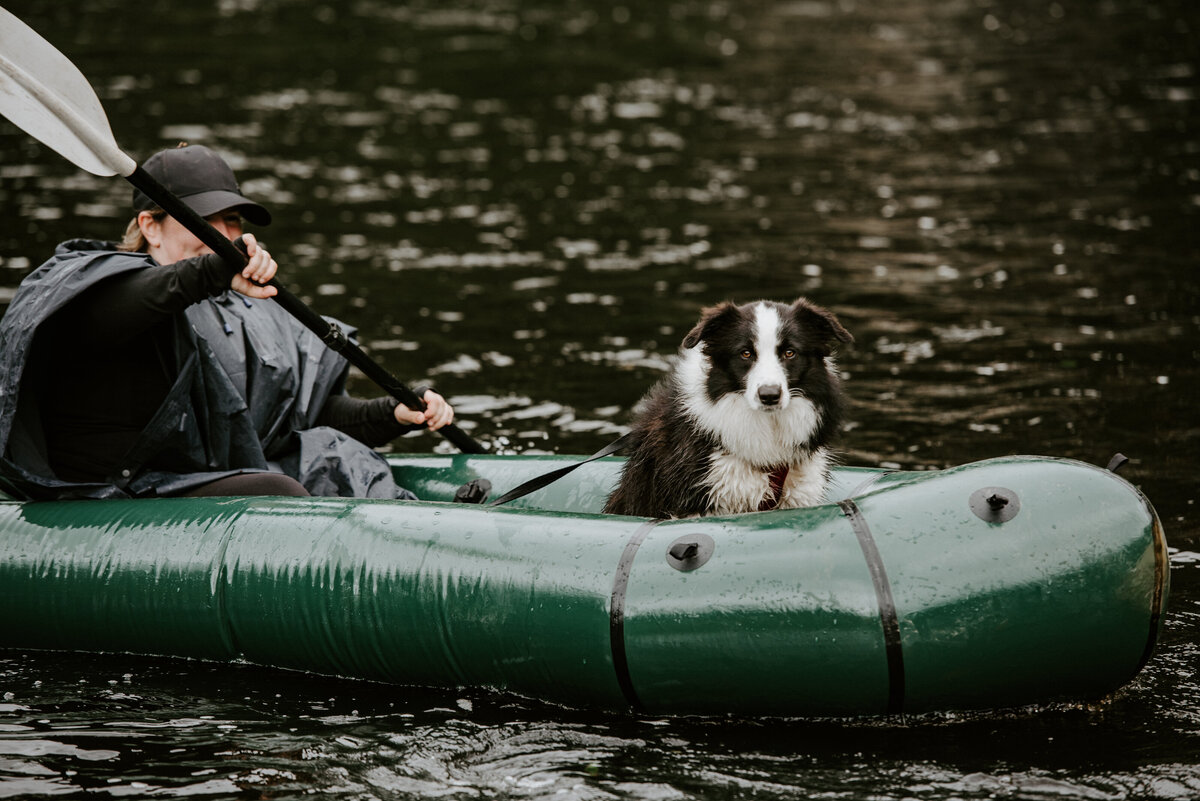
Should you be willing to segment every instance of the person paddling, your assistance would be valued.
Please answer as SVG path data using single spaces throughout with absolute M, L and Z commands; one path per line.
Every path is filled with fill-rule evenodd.
M 226 263 L 136 189 L 133 216 L 120 244 L 76 239 L 59 245 L 53 257 L 23 280 L 0 324 L 0 485 L 12 494 L 30 498 L 234 495 L 335 495 L 355 497 L 412 498 L 413 494 L 395 485 L 385 459 L 372 449 L 414 429 L 438 429 L 453 422 L 454 408 L 433 389 L 417 389 L 427 409 L 417 412 L 386 396 L 365 401 L 345 394 L 347 363 L 272 301 L 277 263 L 251 233 L 243 236 L 249 259 L 244 269 L 231 275 Z M 232 168 L 210 148 L 194 144 L 156 153 L 142 167 L 230 240 L 242 235 L 242 219 L 265 227 L 272 219 L 266 208 L 242 195 Z M 350 337 L 352 329 L 332 320 Z

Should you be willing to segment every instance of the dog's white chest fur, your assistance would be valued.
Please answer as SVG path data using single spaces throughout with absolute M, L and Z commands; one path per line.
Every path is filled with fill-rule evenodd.
M 772 500 L 769 473 L 737 456 L 722 450 L 716 450 L 711 454 L 705 482 L 709 489 L 710 512 L 716 514 L 731 514 L 758 511 L 763 503 Z M 777 508 L 793 508 L 816 505 L 824 500 L 830 458 L 827 449 L 821 448 L 798 464 L 789 464 L 789 470 L 779 496 Z

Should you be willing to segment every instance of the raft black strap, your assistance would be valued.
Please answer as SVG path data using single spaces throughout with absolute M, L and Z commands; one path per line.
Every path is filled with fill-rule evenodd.
M 1116 473 L 1131 460 L 1123 454 L 1118 452 L 1112 457 L 1107 466 L 1106 469 L 1111 472 Z
M 616 571 L 610 604 L 610 638 L 613 664 L 619 686 L 629 706 L 636 711 L 643 711 L 643 707 L 635 691 L 629 671 L 624 634 L 624 617 L 626 593 L 634 559 L 639 548 L 652 528 L 662 520 L 654 519 L 645 522 L 636 530 L 626 545 L 623 552 Z
M 588 458 L 535 477 L 521 484 L 493 501 L 489 505 L 500 505 L 538 490 L 565 476 L 583 465 L 603 457 L 611 455 L 623 448 L 633 438 L 631 432 L 620 437 L 607 445 Z
M 887 470 L 875 473 L 859 484 L 847 494 L 847 498 L 853 498 L 862 495 L 878 481 L 886 476 L 892 475 L 899 471 L 893 470 Z
M 847 499 L 837 503 L 849 520 L 861 547 L 874 585 L 883 631 L 889 678 L 889 697 L 886 711 L 890 714 L 897 714 L 903 711 L 905 687 L 905 679 L 902 646 L 897 612 L 887 576 L 881 557 L 867 522 L 854 501 Z

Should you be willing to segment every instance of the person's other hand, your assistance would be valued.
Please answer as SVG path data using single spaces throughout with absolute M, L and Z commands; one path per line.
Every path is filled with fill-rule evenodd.
M 423 398 L 427 409 L 423 412 L 413 410 L 403 404 L 398 404 L 395 408 L 394 413 L 397 420 L 402 424 L 415 425 L 425 424 L 430 430 L 437 430 L 451 423 L 454 418 L 454 411 L 451 405 L 439 394 L 431 390 L 426 390 Z

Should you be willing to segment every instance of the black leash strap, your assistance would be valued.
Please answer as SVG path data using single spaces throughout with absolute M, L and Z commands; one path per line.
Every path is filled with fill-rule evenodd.
M 591 456 L 583 460 L 533 478 L 521 484 L 490 503 L 491 506 L 501 505 L 538 490 L 565 476 L 579 467 L 596 460 L 616 453 L 628 444 L 632 438 L 634 432 L 630 432 L 615 440 Z

